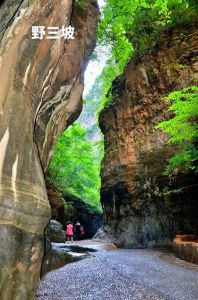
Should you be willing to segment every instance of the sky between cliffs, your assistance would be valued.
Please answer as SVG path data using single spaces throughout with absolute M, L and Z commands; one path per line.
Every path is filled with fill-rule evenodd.
M 98 53 L 98 57 L 97 61 L 89 61 L 87 68 L 85 72 L 85 77 L 84 82 L 85 86 L 84 91 L 84 96 L 88 94 L 89 91 L 93 85 L 97 76 L 100 75 L 105 65 L 106 61 L 108 57 L 108 49 L 107 49 L 103 47 L 97 47 L 95 51 Z M 104 5 L 105 5 L 105 1 L 103 0 L 98 0 L 98 3 L 101 10 Z

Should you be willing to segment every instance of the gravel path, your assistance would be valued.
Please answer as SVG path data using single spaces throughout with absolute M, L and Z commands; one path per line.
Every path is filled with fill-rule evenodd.
M 177 263 L 181 260 L 171 258 L 170 260 L 159 251 L 145 250 L 125 250 L 106 251 L 97 252 L 93 256 L 82 261 L 70 264 L 53 272 L 48 273 L 41 281 L 35 300 L 138 300 L 142 299 L 147 300 L 198 300 L 198 267 L 184 262 L 183 265 Z

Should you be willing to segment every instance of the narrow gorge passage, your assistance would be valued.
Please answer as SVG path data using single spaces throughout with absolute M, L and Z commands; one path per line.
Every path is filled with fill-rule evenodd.
M 50 272 L 42 279 L 36 296 L 36 300 L 197 300 L 198 290 L 198 266 L 187 263 L 176 258 L 172 254 L 155 250 L 138 250 L 120 249 L 118 250 L 102 251 L 92 254 L 92 257 L 79 262 L 73 263 L 55 271 Z
M 0 1 L 0 300 L 90 300 L 143 300 L 198 300 L 198 295 L 198 200 L 198 47 L 198 0 L 8 0 Z M 111 243 L 116 250 L 81 250 L 83 244 Z M 162 247 L 175 253 L 165 253 Z

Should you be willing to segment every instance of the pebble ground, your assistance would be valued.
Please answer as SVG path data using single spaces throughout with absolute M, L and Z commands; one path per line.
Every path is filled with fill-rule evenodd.
M 103 251 L 97 252 L 91 257 L 81 261 L 67 265 L 55 271 L 50 272 L 44 277 L 40 283 L 35 300 L 152 300 L 198 300 L 198 266 L 193 265 L 168 256 L 158 251 L 148 250 L 130 250 L 118 249 L 120 250 Z

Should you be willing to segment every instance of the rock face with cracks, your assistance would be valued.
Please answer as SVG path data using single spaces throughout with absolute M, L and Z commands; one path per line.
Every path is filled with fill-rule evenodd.
M 197 192 L 194 178 L 189 175 L 175 176 L 171 186 L 168 178 L 163 173 L 168 159 L 175 153 L 176 148 L 167 143 L 168 136 L 153 127 L 168 117 L 167 104 L 161 99 L 174 90 L 178 90 L 198 83 L 198 32 L 196 26 L 186 24 L 186 26 L 164 32 L 159 38 L 157 45 L 153 50 L 139 58 L 131 60 L 127 66 L 124 74 L 114 81 L 112 87 L 112 102 L 100 115 L 100 127 L 104 135 L 105 145 L 105 156 L 103 161 L 101 199 L 104 211 L 104 228 L 96 234 L 95 238 L 106 239 L 116 242 L 121 246 L 130 247 L 138 247 L 153 246 L 166 243 L 177 233 L 195 234 L 198 230 L 198 223 L 197 219 L 198 207 L 196 198 Z M 165 195 L 168 189 L 175 189 L 181 186 L 187 186 L 183 193 L 172 196 Z
M 44 173 L 52 156 L 54 144 L 61 132 L 78 117 L 81 111 L 83 84 L 83 74 L 87 61 L 95 46 L 96 29 L 99 13 L 97 1 L 93 0 L 88 0 L 84 2 L 83 6 L 79 6 L 76 1 L 66 0 L 46 0 L 40 1 L 12 0 L 6 0 L 1 3 L 0 12 L 0 22 L 1 26 L 0 39 L 0 207 L 0 238 L 1 242 L 0 249 L 0 292 L 2 300 L 22 299 L 27 300 L 34 299 L 35 291 L 39 278 L 43 254 L 43 232 L 50 218 L 50 210 L 44 180 Z M 67 40 L 63 38 L 54 40 L 47 39 L 45 36 L 43 40 L 32 40 L 31 35 L 32 26 L 70 26 L 75 27 L 75 38 Z

